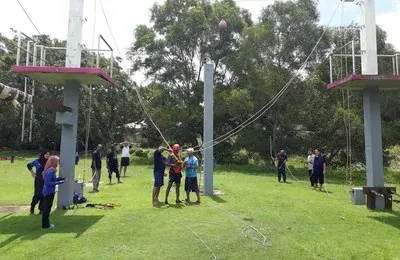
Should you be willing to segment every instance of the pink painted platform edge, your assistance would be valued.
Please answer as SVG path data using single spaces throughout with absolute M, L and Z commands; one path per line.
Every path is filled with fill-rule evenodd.
M 399 80 L 400 82 L 400 75 L 367 75 L 353 74 L 349 76 L 338 81 L 333 82 L 327 85 L 327 89 L 329 90 L 339 86 L 343 84 L 351 81 L 360 80 L 383 80 L 381 81 L 390 80 Z
M 101 77 L 108 82 L 112 84 L 115 84 L 115 82 L 103 69 L 99 68 L 90 68 L 86 67 L 82 68 L 78 67 L 65 67 L 43 66 L 12 66 L 11 69 L 12 72 L 21 73 L 67 73 L 88 74 L 96 74 Z

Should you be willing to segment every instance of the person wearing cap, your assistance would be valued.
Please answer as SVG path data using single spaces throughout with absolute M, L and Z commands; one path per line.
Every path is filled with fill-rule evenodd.
M 99 186 L 101 175 L 102 161 L 101 156 L 101 152 L 102 146 L 103 145 L 99 144 L 92 154 L 92 162 L 91 166 L 92 170 L 92 178 L 93 188 L 92 193 L 94 193 L 99 192 L 98 188 Z
M 124 169 L 124 172 L 123 177 L 126 177 L 126 174 L 127 168 L 130 164 L 130 150 L 133 146 L 133 144 L 128 142 L 129 141 L 125 141 L 120 144 L 121 151 L 122 149 L 121 162 L 120 169 L 120 173 L 122 173 L 122 169 Z
M 182 160 L 180 154 L 180 149 L 181 149 L 179 144 L 175 144 L 172 149 L 172 153 L 168 158 L 166 164 L 166 165 L 170 167 L 169 174 L 169 182 L 166 191 L 166 195 L 165 204 L 168 204 L 168 198 L 170 190 L 173 184 L 174 183 L 175 183 L 176 191 L 176 203 L 181 203 L 180 196 L 180 187 L 182 175 Z
M 187 151 L 188 158 L 187 156 L 184 161 L 184 166 L 186 169 L 185 187 L 186 195 L 187 197 L 185 201 L 190 204 L 190 192 L 195 192 L 197 197 L 197 199 L 196 204 L 200 204 L 200 193 L 198 183 L 197 174 L 197 170 L 199 167 L 198 159 L 193 155 L 195 149 L 191 148 L 190 147 Z
M 154 157 L 154 167 L 153 171 L 154 181 L 154 186 L 152 196 L 152 203 L 154 207 L 160 203 L 158 198 L 161 187 L 164 185 L 165 167 L 166 159 L 162 154 L 162 152 L 166 151 L 167 149 L 163 147 L 159 147 L 159 148 L 155 150 L 153 157 Z
M 281 177 L 283 177 L 283 181 L 286 182 L 286 163 L 288 159 L 288 157 L 284 150 L 282 149 L 277 155 L 275 161 L 277 161 L 277 166 L 278 182 L 281 182 Z

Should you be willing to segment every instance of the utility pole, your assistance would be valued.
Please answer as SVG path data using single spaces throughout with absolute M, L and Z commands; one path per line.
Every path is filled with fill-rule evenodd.
M 56 122 L 62 125 L 60 156 L 61 165 L 60 166 L 60 173 L 62 176 L 67 178 L 67 180 L 64 184 L 59 186 L 58 199 L 57 207 L 60 208 L 65 205 L 71 205 L 73 202 L 74 180 L 75 165 L 76 143 L 78 118 L 79 96 L 80 82 L 76 80 L 70 80 L 65 82 L 63 104 L 73 109 L 71 112 L 57 113 L 57 117 Z M 70 0 L 68 32 L 67 40 L 66 59 L 66 67 L 81 67 L 81 52 L 82 30 L 83 16 L 84 0 Z
M 204 195 L 208 196 L 213 195 L 213 168 L 214 164 L 213 149 L 213 90 L 213 82 L 214 64 L 206 63 L 204 66 L 204 129 L 203 131 L 204 145 Z
M 383 156 L 382 149 L 381 120 L 379 92 L 378 86 L 365 88 L 363 90 L 364 116 L 365 153 L 366 158 L 367 186 L 372 187 L 376 186 L 380 187 L 384 186 Z M 376 34 L 375 4 L 375 0 L 362 0 L 358 2 L 360 10 L 360 24 L 363 25 L 360 29 L 360 42 L 361 52 L 362 74 L 365 75 L 378 75 L 377 51 Z M 376 209 L 384 209 L 385 205 L 384 198 L 376 195 Z

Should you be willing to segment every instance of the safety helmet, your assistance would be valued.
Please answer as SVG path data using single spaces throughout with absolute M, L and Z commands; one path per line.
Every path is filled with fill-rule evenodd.
M 173 151 L 175 152 L 179 152 L 180 150 L 180 145 L 178 144 L 174 144 L 173 147 Z

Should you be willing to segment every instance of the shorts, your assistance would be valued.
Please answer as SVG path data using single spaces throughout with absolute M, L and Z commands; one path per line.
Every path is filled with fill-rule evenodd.
M 121 160 L 121 166 L 126 167 L 124 166 L 129 166 L 130 164 L 130 158 L 128 157 L 122 157 Z
M 324 174 L 321 172 L 314 172 L 313 177 L 313 182 L 314 184 L 318 183 L 322 185 L 323 183 L 324 185 Z
M 190 177 L 192 178 L 186 177 L 185 180 L 185 191 L 192 192 L 199 192 L 198 182 L 197 177 Z
M 153 173 L 154 177 L 154 187 L 160 188 L 161 187 L 164 185 L 164 173 L 162 172 L 155 172 Z
M 174 184 L 179 185 L 181 184 L 181 180 L 182 176 L 183 175 L 175 173 L 173 170 L 170 170 L 169 175 L 169 183 L 176 183 Z

